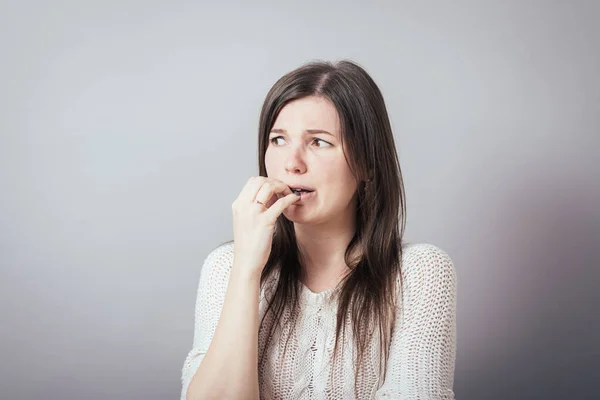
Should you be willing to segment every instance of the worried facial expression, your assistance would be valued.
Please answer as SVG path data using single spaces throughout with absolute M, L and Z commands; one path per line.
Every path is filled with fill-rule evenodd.
M 301 199 L 287 209 L 283 214 L 291 221 L 297 223 L 311 223 L 318 224 L 337 219 L 351 217 L 355 211 L 357 183 L 351 172 L 347 162 L 341 140 L 341 126 L 336 108 L 328 99 L 316 96 L 309 96 L 289 103 L 281 110 L 269 134 L 269 141 L 265 156 L 265 165 L 268 177 L 280 180 L 292 188 L 302 190 Z

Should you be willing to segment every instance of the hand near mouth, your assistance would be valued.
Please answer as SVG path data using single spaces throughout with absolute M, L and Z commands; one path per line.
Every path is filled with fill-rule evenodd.
M 300 200 L 300 194 L 292 191 L 290 187 L 276 179 L 261 176 L 250 178 L 232 205 L 234 238 L 234 266 L 244 269 L 251 273 L 261 273 L 270 255 L 273 235 L 277 218 L 291 205 Z

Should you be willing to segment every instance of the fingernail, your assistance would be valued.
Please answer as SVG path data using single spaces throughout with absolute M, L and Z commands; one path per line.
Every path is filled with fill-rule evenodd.
M 294 192 L 294 194 L 298 195 L 296 196 L 301 196 L 301 193 L 299 192 Z

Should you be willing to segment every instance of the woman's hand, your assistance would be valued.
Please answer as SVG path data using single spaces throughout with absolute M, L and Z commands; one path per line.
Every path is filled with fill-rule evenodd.
M 252 274 L 260 274 L 267 262 L 271 251 L 272 239 L 277 219 L 285 209 L 300 199 L 287 185 L 278 180 L 260 176 L 250 178 L 232 205 L 234 238 L 234 264 Z

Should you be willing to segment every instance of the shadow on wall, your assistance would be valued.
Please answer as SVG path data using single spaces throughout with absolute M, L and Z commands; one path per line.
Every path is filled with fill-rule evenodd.
M 588 185 L 580 173 L 537 171 L 531 169 L 502 188 L 495 188 L 484 195 L 476 209 L 483 210 L 473 223 L 481 229 L 472 238 L 477 244 L 476 264 L 485 276 L 471 281 L 474 291 L 464 295 L 479 304 L 470 306 L 471 314 L 481 316 L 464 325 L 466 331 L 476 331 L 480 345 L 465 344 L 474 354 L 457 369 L 456 391 L 458 399 L 483 399 L 488 400 L 527 399 L 560 400 L 600 399 L 600 287 L 600 206 L 600 196 L 597 189 Z M 487 222 L 485 229 L 480 226 Z

